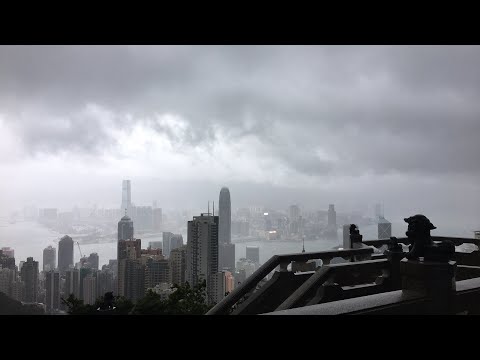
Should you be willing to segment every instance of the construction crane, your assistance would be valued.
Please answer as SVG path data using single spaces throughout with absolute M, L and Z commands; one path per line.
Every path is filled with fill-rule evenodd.
M 77 244 L 79 249 L 80 254 L 80 258 L 83 258 L 83 255 L 81 251 L 79 242 L 77 240 Z

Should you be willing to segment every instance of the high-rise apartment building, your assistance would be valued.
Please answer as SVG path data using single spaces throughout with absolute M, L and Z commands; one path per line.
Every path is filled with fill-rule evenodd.
M 173 284 L 182 285 L 185 283 L 186 267 L 186 257 L 187 247 L 185 244 L 184 246 L 174 249 L 170 252 L 170 256 L 169 260 L 171 279 L 169 282 Z
M 43 271 L 47 272 L 56 269 L 56 248 L 52 247 L 53 246 L 49 246 L 43 250 Z
M 45 291 L 46 309 L 47 313 L 51 312 L 60 308 L 60 273 L 54 270 L 46 271 L 45 278 Z
M 187 255 L 187 280 L 191 286 L 199 285 L 202 281 L 206 281 L 207 291 L 207 301 L 212 304 L 215 298 L 214 287 L 215 277 L 218 271 L 218 266 L 219 262 L 218 255 L 218 235 L 219 217 L 208 214 L 202 214 L 199 216 L 194 216 L 192 220 L 188 222 Z
M 64 272 L 74 265 L 74 243 L 71 237 L 66 235 L 60 239 L 58 247 L 59 248 L 58 253 L 58 268 L 61 273 L 66 273 Z
M 25 302 L 37 302 L 38 290 L 39 284 L 38 279 L 39 271 L 38 266 L 38 262 L 33 260 L 33 257 L 28 257 L 26 263 L 25 261 L 23 265 L 21 271 L 21 279 L 25 285 Z

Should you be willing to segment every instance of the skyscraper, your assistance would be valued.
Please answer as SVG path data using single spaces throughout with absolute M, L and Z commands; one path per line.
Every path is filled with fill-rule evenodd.
M 391 223 L 382 216 L 381 215 L 378 219 L 378 239 L 389 239 L 392 235 L 392 228 Z
M 328 213 L 328 226 L 336 229 L 337 224 L 336 223 L 336 212 L 334 208 L 334 204 L 330 204 L 329 206 Z
M 188 221 L 187 256 L 187 280 L 191 286 L 196 286 L 205 280 L 207 288 L 207 300 L 210 304 L 214 302 L 215 298 L 215 293 L 214 293 L 216 277 L 218 270 L 218 237 L 219 217 L 208 214 L 202 214 L 199 216 L 194 216 L 192 221 Z
M 225 269 L 229 269 L 228 270 L 233 272 L 235 269 L 235 244 L 233 243 L 219 243 L 219 270 L 221 271 Z
M 2 250 L 3 255 L 4 255 L 10 258 L 14 258 L 15 257 L 14 254 L 14 249 L 13 249 L 9 247 L 2 247 L 1 252 Z
M 83 280 L 83 299 L 85 304 L 89 304 L 91 305 L 95 304 L 95 303 L 97 296 L 96 281 L 96 277 L 92 274 L 88 274 Z
M 254 263 L 259 264 L 260 262 L 260 257 L 259 255 L 260 251 L 258 246 L 246 246 L 246 259 L 249 260 L 253 261 Z
M 145 266 L 145 282 L 144 280 L 145 291 L 149 288 L 153 288 L 157 285 L 164 283 L 168 283 L 170 280 L 170 270 L 169 261 L 164 259 L 157 256 L 150 256 L 142 256 L 142 262 Z
M 231 206 L 230 193 L 228 187 L 223 187 L 220 192 L 219 201 L 219 212 L 218 214 L 219 218 L 219 222 L 218 239 L 219 243 L 226 244 L 231 244 Z
M 52 247 L 53 246 L 49 246 L 43 250 L 43 271 L 48 271 L 57 269 L 56 268 L 56 248 Z
M 128 215 L 132 216 L 131 211 L 132 206 L 131 199 L 131 184 L 130 180 L 123 180 L 122 185 L 122 197 L 121 210 L 124 211 L 126 210 Z
M 45 285 L 46 295 L 46 308 L 47 314 L 53 310 L 58 310 L 60 307 L 60 273 L 54 270 L 46 271 Z
M 25 302 L 37 302 L 38 290 L 38 275 L 39 271 L 38 266 L 38 262 L 33 260 L 33 257 L 28 257 L 26 263 L 25 261 L 23 265 L 21 271 L 21 279 L 25 284 Z
M 133 301 L 135 301 L 142 297 L 144 293 L 144 266 L 140 263 L 141 255 L 141 239 L 132 239 L 130 240 L 118 240 L 117 254 L 118 264 L 118 293 L 120 296 L 124 296 Z
M 162 237 L 163 235 L 163 255 L 167 257 L 169 257 L 169 256 L 171 249 L 170 245 L 171 243 L 171 238 L 175 235 L 171 232 L 163 232 Z
M 64 297 L 67 298 L 72 294 L 78 299 L 80 298 L 80 270 L 78 269 L 71 268 L 66 271 L 65 276 L 65 282 Z
M 118 240 L 132 240 L 134 236 L 134 227 L 133 222 L 129 216 L 125 214 L 118 223 L 118 231 L 117 236 Z
M 186 251 L 187 248 L 184 244 L 184 246 L 174 249 L 170 253 L 169 263 L 170 265 L 170 272 L 171 278 L 170 282 L 173 284 L 182 285 L 185 283 L 186 263 Z
M 96 270 L 100 269 L 99 268 L 99 257 L 97 253 L 91 253 L 88 258 L 88 262 L 91 269 Z
M 73 239 L 66 234 L 59 242 L 58 261 L 58 268 L 61 273 L 65 273 L 65 272 L 70 266 L 74 264 L 74 246 Z
M 174 234 L 170 239 L 170 254 L 172 250 L 173 250 L 183 246 L 183 236 L 180 234 Z

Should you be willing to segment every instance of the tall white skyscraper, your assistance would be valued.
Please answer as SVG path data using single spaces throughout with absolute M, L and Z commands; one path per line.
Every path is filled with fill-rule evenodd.
M 188 224 L 187 253 L 186 261 L 187 279 L 191 286 L 195 286 L 199 284 L 205 279 L 207 287 L 207 300 L 210 304 L 214 302 L 216 298 L 215 290 L 217 289 L 216 282 L 217 278 L 216 275 L 218 271 L 218 233 L 219 217 L 208 214 L 202 214 L 199 216 L 195 216 Z

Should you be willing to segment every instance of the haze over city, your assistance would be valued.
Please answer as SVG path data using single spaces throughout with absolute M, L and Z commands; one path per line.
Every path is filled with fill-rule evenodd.
M 380 304 L 363 297 L 379 295 L 392 312 L 412 311 L 415 306 L 427 313 L 460 313 L 477 311 L 456 288 L 456 281 L 468 281 L 480 275 L 480 170 L 478 165 L 480 122 L 480 46 L 0 46 L 0 171 L 3 175 L 0 195 L 0 314 L 98 315 L 102 313 L 124 315 L 181 315 L 297 314 L 297 307 L 309 314 L 330 313 L 332 308 L 315 306 L 339 301 L 335 311 L 354 313 L 361 310 L 343 306 L 342 300 L 355 299 L 367 313 Z M 480 289 L 480 284 L 464 283 L 459 289 Z M 456 297 L 456 304 L 436 300 Z M 401 308 L 406 300 L 412 307 Z
M 476 136 L 480 128 L 478 103 L 480 50 L 475 46 L 1 46 L 0 54 L 0 171 L 5 174 L 0 192 L 2 214 L 6 215 L 26 204 L 69 209 L 74 205 L 116 207 L 119 201 L 119 182 L 126 177 L 135 183 L 133 193 L 137 203 L 150 203 L 155 198 L 163 208 L 201 208 L 216 196 L 221 186 L 228 186 L 232 193 L 232 206 L 266 205 L 284 209 L 293 202 L 309 208 L 325 208 L 331 202 L 344 211 L 365 211 L 376 202 L 386 203 L 390 217 L 401 218 L 412 212 L 427 212 L 433 219 L 474 226 L 480 205 L 480 189 L 476 156 L 480 149 Z

